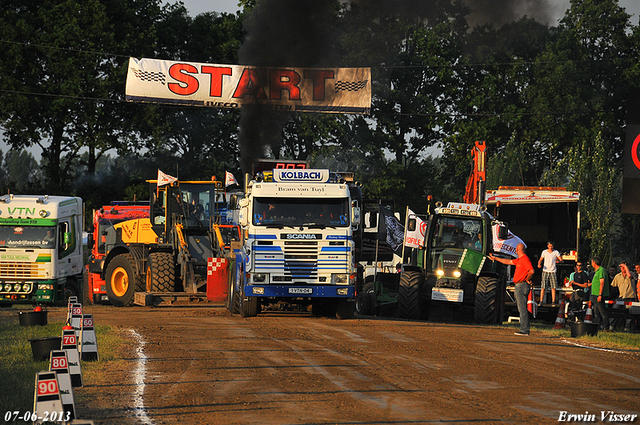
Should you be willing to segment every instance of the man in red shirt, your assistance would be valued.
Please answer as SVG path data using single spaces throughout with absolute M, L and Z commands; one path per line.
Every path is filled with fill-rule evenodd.
M 534 269 L 529 258 L 525 252 L 525 248 L 523 244 L 517 244 L 516 251 L 518 258 L 512 259 L 508 259 L 496 257 L 491 254 L 488 257 L 493 261 L 497 261 L 504 264 L 511 265 L 516 265 L 513 277 L 513 281 L 515 285 L 515 296 L 520 318 L 520 330 L 514 333 L 517 335 L 529 336 L 530 332 L 529 317 L 527 307 L 527 297 L 531 289 L 531 278 L 534 273 Z

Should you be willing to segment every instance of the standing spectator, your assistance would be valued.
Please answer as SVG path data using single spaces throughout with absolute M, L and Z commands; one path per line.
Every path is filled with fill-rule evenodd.
M 557 274 L 557 268 L 556 264 L 563 261 L 558 251 L 554 249 L 554 242 L 549 241 L 547 245 L 547 249 L 542 252 L 538 263 L 538 267 L 543 269 L 542 273 L 540 303 L 541 305 L 544 301 L 547 286 L 550 286 L 552 297 L 552 304 L 556 303 Z
M 611 286 L 618 288 L 619 295 L 616 300 L 625 302 L 634 301 L 635 299 L 635 290 L 631 273 L 626 262 L 621 262 L 620 265 L 621 272 L 617 274 L 611 282 Z M 611 319 L 610 324 L 610 329 L 613 330 L 621 322 L 617 319 Z M 626 319 L 624 331 L 626 332 L 630 331 L 631 319 Z M 616 305 L 612 308 L 617 309 L 626 309 L 625 305 Z
M 606 298 L 606 300 L 616 300 L 619 296 L 619 292 L 618 288 L 611 285 L 609 289 L 609 294 Z M 608 271 L 609 281 L 610 283 L 613 282 L 614 277 L 617 275 L 617 267 L 613 264 L 612 264 L 608 267 Z
M 570 281 L 573 291 L 570 298 L 570 310 L 578 310 L 582 309 L 584 301 L 588 298 L 585 294 L 585 289 L 590 286 L 589 276 L 583 269 L 583 261 L 576 261 L 575 272 L 571 274 Z
M 534 273 L 534 269 L 529 258 L 526 254 L 524 244 L 521 243 L 516 246 L 516 252 L 519 258 L 513 259 L 508 259 L 495 257 L 491 253 L 488 259 L 509 265 L 516 265 L 513 279 L 515 286 L 515 297 L 520 319 L 520 329 L 514 335 L 526 336 L 530 334 L 530 329 L 527 305 L 527 297 L 531 290 L 531 278 Z
M 608 313 L 605 306 L 604 301 L 609 292 L 609 286 L 608 275 L 605 270 L 601 265 L 602 260 L 599 256 L 594 256 L 591 261 L 591 265 L 595 271 L 592 281 L 591 288 L 591 299 L 594 309 L 594 317 L 600 324 L 601 329 L 608 330 L 609 320 Z
M 636 291 L 636 297 L 639 302 L 640 300 L 640 262 L 635 263 L 635 271 Z

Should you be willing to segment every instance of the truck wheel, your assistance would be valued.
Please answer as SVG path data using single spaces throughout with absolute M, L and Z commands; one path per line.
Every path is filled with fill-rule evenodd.
M 475 294 L 475 298 L 474 319 L 476 323 L 491 324 L 496 323 L 497 300 L 498 290 L 498 279 L 494 277 L 482 276 L 478 278 Z
M 232 278 L 229 284 L 229 287 L 227 301 L 227 307 L 229 311 L 233 314 L 239 314 L 239 307 L 240 299 L 239 292 L 236 287 L 236 279 Z
M 374 312 L 374 308 L 376 296 L 373 287 L 373 283 L 369 283 L 364 286 L 362 291 L 357 295 L 355 302 L 355 310 L 358 315 L 372 315 Z
M 69 298 L 75 296 L 79 300 L 81 300 L 79 288 L 76 280 L 74 280 L 68 279 L 64 287 L 64 299 L 65 303 L 68 303 Z
M 143 285 L 142 278 L 134 273 L 133 262 L 133 256 L 130 254 L 122 254 L 115 257 L 109 264 L 106 271 L 106 286 L 107 294 L 111 303 L 116 306 L 128 306 L 133 304 L 134 296 L 134 292 L 142 290 Z
M 398 313 L 400 318 L 415 319 L 421 319 L 421 314 L 420 289 L 422 282 L 422 276 L 420 272 L 414 271 L 406 271 L 401 274 L 400 278 L 398 296 Z
M 175 292 L 175 265 L 173 256 L 171 253 L 161 252 L 154 252 L 149 255 L 147 263 L 146 279 L 146 288 L 147 292 Z
M 257 316 L 259 308 L 259 297 L 248 297 L 244 296 L 244 289 L 242 289 L 241 295 L 239 298 L 239 312 L 242 317 L 253 317 Z
M 340 320 L 353 319 L 355 311 L 354 301 L 347 299 L 341 298 L 337 300 L 336 307 L 336 318 Z

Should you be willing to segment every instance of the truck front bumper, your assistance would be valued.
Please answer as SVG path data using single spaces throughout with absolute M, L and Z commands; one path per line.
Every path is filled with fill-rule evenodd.
M 310 286 L 302 285 L 298 286 L 292 285 L 245 285 L 244 290 L 245 296 L 268 297 L 288 298 L 311 297 L 344 298 L 353 298 L 355 295 L 355 288 L 351 286 L 323 285 L 323 286 L 318 285 Z

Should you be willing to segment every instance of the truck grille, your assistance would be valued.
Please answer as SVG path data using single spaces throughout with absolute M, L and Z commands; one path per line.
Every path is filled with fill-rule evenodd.
M 292 279 L 307 279 L 317 277 L 318 259 L 318 243 L 315 241 L 285 241 L 284 250 L 284 267 L 285 275 L 290 275 Z
M 17 262 L 0 262 L 0 278 L 35 279 L 41 279 L 45 278 L 45 270 L 35 263 Z
M 305 283 L 310 284 L 330 284 L 331 273 L 345 273 L 349 270 L 351 258 L 350 248 L 343 242 L 311 241 L 284 241 L 283 245 L 261 244 L 254 246 L 255 268 L 255 273 L 269 273 L 273 282 L 284 284 L 290 283 L 295 284 Z

